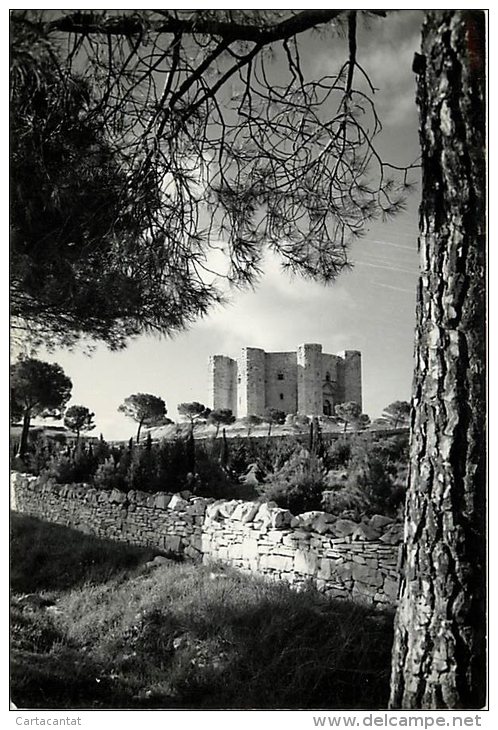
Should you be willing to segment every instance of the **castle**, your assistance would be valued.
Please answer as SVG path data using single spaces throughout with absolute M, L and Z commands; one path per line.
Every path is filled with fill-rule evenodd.
M 302 344 L 293 352 L 265 352 L 262 348 L 244 347 L 238 360 L 222 355 L 214 355 L 209 357 L 209 384 L 210 406 L 214 409 L 230 409 L 237 418 L 252 415 L 262 416 L 267 408 L 276 408 L 288 414 L 299 414 L 311 416 L 333 415 L 336 404 L 352 401 L 362 404 L 361 368 L 361 353 L 357 351 L 345 351 L 337 355 L 323 353 L 321 344 Z

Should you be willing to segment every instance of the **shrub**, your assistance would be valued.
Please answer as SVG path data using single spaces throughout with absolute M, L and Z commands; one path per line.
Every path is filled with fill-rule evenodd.
M 346 485 L 328 491 L 323 495 L 322 502 L 322 508 L 331 514 L 338 515 L 346 511 L 352 513 L 355 518 L 359 518 L 369 510 L 370 504 L 369 500 L 365 492 L 361 487 L 357 486 Z
M 158 481 L 160 477 L 157 467 L 157 450 L 146 446 L 134 448 L 131 452 L 131 456 L 126 473 L 125 480 L 128 489 L 143 491 L 161 491 L 158 487 Z
M 63 453 L 54 454 L 48 461 L 45 467 L 40 473 L 43 478 L 53 480 L 58 483 L 64 484 L 88 482 L 92 482 L 98 467 L 98 460 L 91 447 L 86 448 L 80 445 L 73 454 Z
M 22 597 L 15 596 L 11 689 L 14 700 L 20 707 L 114 709 L 225 709 L 241 707 L 259 709 L 379 709 L 388 705 L 392 634 L 392 615 L 343 601 L 331 601 L 310 588 L 299 593 L 284 584 L 241 575 L 227 569 L 213 579 L 212 567 L 173 563 L 155 570 L 139 568 L 150 556 L 146 551 L 81 535 L 57 525 L 21 518 L 21 526 L 13 532 L 17 574 L 12 591 L 26 593 L 36 590 L 51 591 L 58 610 L 48 615 L 45 609 L 21 611 Z
M 108 459 L 97 467 L 94 477 L 93 482 L 96 488 L 111 491 L 115 489 L 126 491 L 126 481 L 125 477 L 117 467 L 116 463 L 112 459 Z
M 324 463 L 327 469 L 343 469 L 348 466 L 351 455 L 351 441 L 349 438 L 341 437 L 340 438 L 333 440 L 326 450 L 324 456 Z
M 316 509 L 321 509 L 322 494 L 326 486 L 326 473 L 321 459 L 304 449 L 294 453 L 284 466 L 269 477 L 268 482 L 261 488 L 260 493 L 264 499 L 276 501 L 277 505 L 288 509 L 294 514 Z
M 367 511 L 391 514 L 396 510 L 402 497 L 400 490 L 394 488 L 393 479 L 381 458 L 377 455 L 370 438 L 366 435 L 355 439 L 352 445 L 351 459 L 349 468 L 348 487 L 353 488 L 359 488 L 362 492 L 368 503 Z

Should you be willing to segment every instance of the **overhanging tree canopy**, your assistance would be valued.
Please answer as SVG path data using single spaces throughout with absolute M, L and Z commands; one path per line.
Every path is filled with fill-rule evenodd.
M 347 245 L 373 217 L 394 214 L 402 207 L 406 177 L 395 183 L 375 150 L 374 139 L 381 126 L 370 97 L 373 87 L 356 58 L 357 11 L 329 10 L 277 11 L 157 11 L 17 11 L 12 14 L 12 214 L 13 240 L 12 292 L 13 314 L 44 339 L 73 343 L 82 334 L 122 347 L 129 336 L 148 331 L 167 333 L 180 329 L 222 297 L 219 272 L 235 285 L 252 283 L 259 274 L 264 247 L 270 246 L 290 270 L 328 283 L 349 266 Z M 308 75 L 297 44 L 299 34 L 325 24 L 349 36 L 343 65 L 330 75 Z M 214 273 L 214 258 L 222 249 L 225 260 Z M 274 54 L 286 61 L 273 68 Z

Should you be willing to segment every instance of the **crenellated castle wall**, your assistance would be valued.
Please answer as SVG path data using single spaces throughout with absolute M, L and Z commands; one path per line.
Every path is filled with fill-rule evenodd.
M 343 402 L 348 402 L 353 401 L 362 404 L 361 358 L 361 352 L 347 350 L 341 353 L 343 364 Z
M 298 382 L 298 413 L 309 415 L 321 415 L 323 412 L 323 399 L 322 346 L 318 344 L 304 344 L 298 347 L 297 354 Z
M 265 408 L 274 408 L 285 411 L 285 413 L 297 413 L 297 365 L 295 353 L 289 352 L 276 352 L 274 353 L 266 353 L 265 403 Z
M 209 358 L 208 368 L 209 370 L 209 399 L 213 409 L 230 409 L 232 413 L 236 413 L 237 407 L 237 364 L 235 360 L 229 357 L 222 355 L 214 355 Z
M 361 356 L 360 351 L 346 351 L 341 355 L 323 353 L 321 344 L 308 343 L 299 346 L 296 352 L 266 352 L 259 348 L 245 347 L 237 361 L 224 355 L 212 355 L 209 360 L 209 384 L 210 406 L 214 408 L 230 408 L 237 418 L 249 415 L 263 416 L 267 408 L 276 408 L 288 414 L 297 413 L 310 416 L 333 415 L 335 406 L 339 403 L 354 401 L 362 405 Z
M 247 347 L 242 349 L 241 356 L 238 361 L 238 384 L 237 417 L 242 417 L 248 415 L 263 415 L 265 410 L 266 357 L 263 349 Z

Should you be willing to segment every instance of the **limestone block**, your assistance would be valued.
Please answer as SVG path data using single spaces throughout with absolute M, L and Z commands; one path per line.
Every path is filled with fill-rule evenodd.
M 330 530 L 337 537 L 346 537 L 352 535 L 358 527 L 358 523 L 348 519 L 338 519 L 331 525 Z
M 280 555 L 285 557 L 294 558 L 295 556 L 295 550 L 287 547 L 287 548 L 281 545 L 280 545 L 273 550 L 273 554 Z
M 200 497 L 194 497 L 191 501 L 187 503 L 186 511 L 188 515 L 192 516 L 201 516 L 205 513 L 207 506 L 207 502 L 204 498 Z
M 170 551 L 174 553 L 180 552 L 181 545 L 181 541 L 180 537 L 172 535 L 165 535 L 162 540 L 163 546 L 166 551 Z
M 188 502 L 178 494 L 173 494 L 172 496 L 166 495 L 161 495 L 164 497 L 169 497 L 168 501 L 166 501 L 166 506 L 169 510 L 180 511 L 185 511 L 188 505 Z
M 108 501 L 111 503 L 116 503 L 121 504 L 126 502 L 127 500 L 127 495 L 119 490 L 115 489 L 113 489 L 110 494 L 109 497 Z
M 252 502 L 243 502 L 245 503 L 238 504 L 231 516 L 232 519 L 246 523 L 252 522 L 254 518 L 258 512 L 260 505 L 256 503 Z
M 293 516 L 289 510 L 277 507 L 275 507 L 270 509 L 270 524 L 272 528 L 277 529 L 281 529 L 289 525 Z
M 371 517 L 369 521 L 370 526 L 381 529 L 393 523 L 392 519 L 383 515 L 376 514 Z
M 269 506 L 269 502 L 261 504 L 255 517 L 253 522 L 260 522 L 265 528 L 271 524 L 271 511 L 272 507 Z
M 228 562 L 229 560 L 229 552 L 227 547 L 219 547 L 218 551 L 217 552 L 218 559 L 223 562 Z
M 220 503 L 219 508 L 219 514 L 223 517 L 227 518 L 231 517 L 234 512 L 236 508 L 241 502 L 238 500 L 232 500 L 228 501 L 224 501 Z
M 370 605 L 374 603 L 374 597 L 376 594 L 375 589 L 367 585 L 363 584 L 355 584 L 352 589 L 351 592 L 353 599 L 358 603 L 366 605 Z
M 334 586 L 328 588 L 324 591 L 326 596 L 331 599 L 345 599 L 349 597 L 349 593 L 346 588 L 342 587 L 338 587 Z
M 201 537 L 201 552 L 205 555 L 209 554 L 211 551 L 211 538 L 209 534 L 203 533 Z
M 193 545 L 188 545 L 185 549 L 184 551 L 187 556 L 188 557 L 194 560 L 198 560 L 201 556 L 201 552 Z
M 265 536 L 265 541 L 274 544 L 279 544 L 282 542 L 284 535 L 280 530 L 276 529 L 269 529 Z
M 383 583 L 383 578 L 379 571 L 376 570 L 365 565 L 361 565 L 356 563 L 352 563 L 352 575 L 354 580 L 363 584 L 364 585 L 374 587 L 380 587 Z
M 296 572 L 308 575 L 315 575 L 318 567 L 318 559 L 316 553 L 309 550 L 305 550 L 297 549 L 294 562 L 294 569 Z
M 349 563 L 335 561 L 331 566 L 334 574 L 339 578 L 342 583 L 346 583 L 352 581 L 352 576 L 353 564 L 348 562 Z
M 328 515 L 323 514 L 316 517 L 313 523 L 312 527 L 313 531 L 318 533 L 321 535 L 325 534 L 326 532 L 330 532 L 331 526 L 332 526 L 330 520 L 327 519 Z
M 379 562 L 376 558 L 368 557 L 365 561 L 366 565 L 377 570 L 379 570 L 380 569 Z
M 269 554 L 261 556 L 260 560 L 260 564 L 261 568 L 266 569 L 276 570 L 283 571 L 292 571 L 293 567 L 293 559 L 291 558 L 269 553 Z
M 302 513 L 298 515 L 299 525 L 301 529 L 319 532 L 324 532 L 328 529 L 325 526 L 333 522 L 335 518 L 331 515 L 322 511 L 315 510 Z
M 384 593 L 391 602 L 396 602 L 398 594 L 398 590 L 399 582 L 398 580 L 394 580 L 388 577 L 384 581 L 383 590 L 384 588 Z
M 297 532 L 292 532 L 282 535 L 282 543 L 287 546 L 292 547 L 298 546 L 301 544 L 309 542 L 311 534 L 300 531 L 300 534 L 296 534 Z
M 404 532 L 404 526 L 401 524 L 394 524 L 379 538 L 383 543 L 391 545 L 395 545 L 399 544 L 403 542 Z
M 360 523 L 356 528 L 352 535 L 352 541 L 374 541 L 378 539 L 381 534 L 381 530 L 369 524 L 364 523 Z
M 248 560 L 257 560 L 259 555 L 258 548 L 258 541 L 255 539 L 250 539 L 246 538 L 242 544 L 242 557 Z
M 319 562 L 319 565 L 317 573 L 318 578 L 326 581 L 331 579 L 334 574 L 332 561 L 326 558 L 322 558 Z
M 230 560 L 241 560 L 244 556 L 243 548 L 241 543 L 233 543 L 228 548 L 228 555 Z
M 148 502 L 150 495 L 149 493 L 138 490 L 130 490 L 128 493 L 128 501 L 135 504 L 144 506 L 148 504 Z

